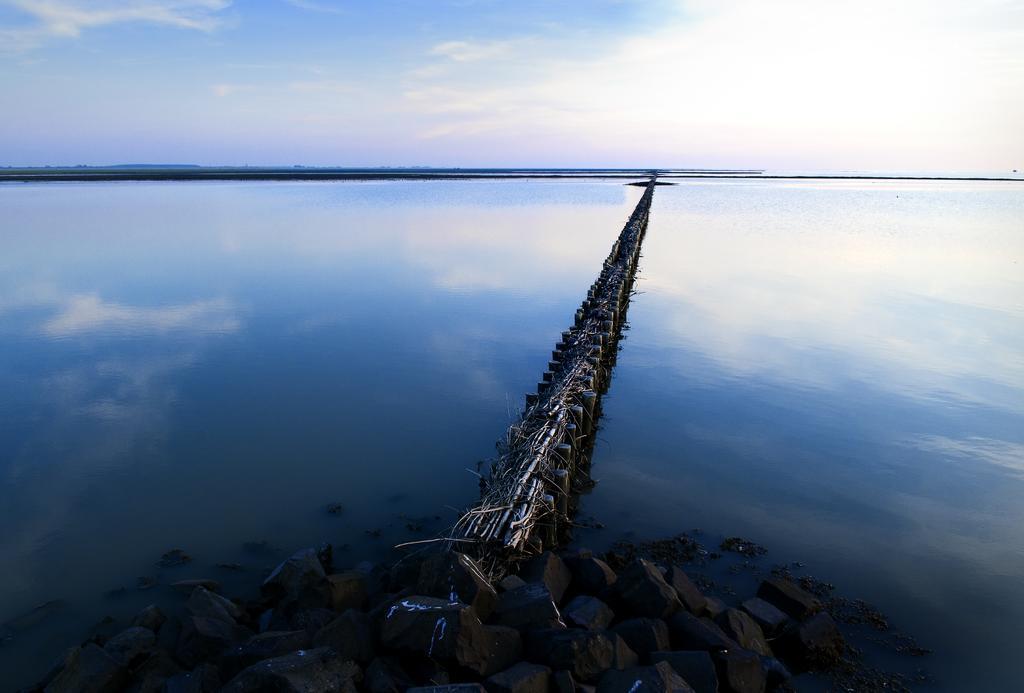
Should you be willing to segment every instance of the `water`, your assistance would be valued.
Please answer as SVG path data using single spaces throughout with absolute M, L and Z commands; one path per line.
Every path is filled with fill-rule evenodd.
M 339 546 L 339 564 L 382 556 L 390 545 L 441 530 L 478 491 L 468 468 L 486 456 L 548 361 L 548 355 L 641 192 L 612 181 L 439 181 L 380 183 L 144 183 L 0 185 L 0 498 L 0 623 L 52 598 L 66 602 L 0 647 L 0 671 L 13 687 L 28 682 L 104 613 L 124 618 L 153 600 L 173 600 L 166 583 L 191 576 L 220 578 L 229 593 L 250 589 L 260 571 L 290 550 L 326 539 Z M 740 181 L 711 180 L 657 189 L 628 333 L 605 409 L 593 470 L 600 482 L 583 509 L 609 526 L 582 538 L 596 548 L 622 536 L 656 538 L 694 527 L 749 537 L 769 547 L 772 561 L 800 560 L 850 595 L 871 600 L 938 654 L 925 661 L 945 690 L 1004 689 L 1014 681 L 1015 626 L 1024 615 L 1024 329 L 1024 193 L 1017 184 Z M 179 546 L 195 558 L 186 568 L 158 569 L 159 554 Z M 162 585 L 139 592 L 139 576 L 156 578 Z M 216 568 L 222 562 L 241 563 L 241 574 Z M 324 510 L 333 501 L 345 506 L 337 518 Z
M 769 562 L 804 561 L 816 576 L 835 582 L 846 596 L 868 599 L 936 654 L 919 662 L 936 676 L 936 690 L 1013 690 L 1019 683 L 1019 631 L 1024 611 L 1024 190 L 1014 184 L 712 182 L 657 189 L 642 264 L 641 294 L 629 309 L 630 328 L 607 400 L 593 474 L 601 480 L 583 509 L 609 526 L 583 538 L 596 547 L 622 537 L 658 538 L 696 527 L 713 535 L 738 534 L 769 547 Z

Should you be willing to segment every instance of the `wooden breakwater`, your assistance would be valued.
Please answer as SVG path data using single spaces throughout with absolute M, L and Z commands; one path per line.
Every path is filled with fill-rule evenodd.
M 655 187 L 653 178 L 609 252 L 601 271 L 575 315 L 573 326 L 563 332 L 537 390 L 526 396 L 526 407 L 520 419 L 510 426 L 488 475 L 481 479 L 481 500 L 458 520 L 452 537 L 464 552 L 475 544 L 477 557 L 493 573 L 502 572 L 505 563 L 527 557 L 558 544 L 560 534 L 571 524 L 575 493 L 589 484 L 590 455 L 596 434 L 601 395 L 607 390 L 632 290 Z

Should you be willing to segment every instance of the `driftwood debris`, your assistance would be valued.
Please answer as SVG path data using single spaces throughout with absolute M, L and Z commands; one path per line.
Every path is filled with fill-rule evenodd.
M 476 544 L 478 557 L 491 572 L 501 572 L 500 564 L 538 553 L 557 544 L 559 532 L 571 521 L 574 490 L 587 482 L 590 455 L 600 413 L 599 396 L 607 389 L 645 235 L 655 183 L 652 179 L 604 262 L 603 269 L 576 313 L 573 327 L 563 332 L 535 394 L 527 394 L 524 415 L 509 428 L 488 477 L 482 480 L 481 502 L 461 516 L 452 537 L 464 552 L 469 544 Z

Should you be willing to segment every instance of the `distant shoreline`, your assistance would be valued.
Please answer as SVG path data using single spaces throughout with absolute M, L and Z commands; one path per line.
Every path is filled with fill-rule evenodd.
M 185 181 L 337 181 L 527 179 L 607 179 L 631 181 L 639 178 L 647 179 L 655 175 L 660 179 L 755 179 L 778 180 L 839 180 L 1023 182 L 1024 178 L 975 176 L 937 176 L 846 174 L 771 174 L 756 170 L 722 170 L 696 169 L 690 170 L 618 169 L 313 169 L 183 167 L 98 167 L 94 168 L 22 168 L 0 169 L 0 182 L 54 182 Z

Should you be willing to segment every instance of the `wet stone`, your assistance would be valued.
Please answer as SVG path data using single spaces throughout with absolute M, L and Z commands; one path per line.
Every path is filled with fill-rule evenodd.
M 756 597 L 747 600 L 742 603 L 741 607 L 761 628 L 766 637 L 775 637 L 784 629 L 790 618 L 786 614 L 770 603 L 762 599 Z
M 736 648 L 717 652 L 714 658 L 719 678 L 720 686 L 724 693 L 763 693 L 766 685 L 766 677 L 761 665 L 760 657 L 755 653 L 741 648 Z
M 693 689 L 688 684 L 670 665 L 664 662 L 660 662 L 650 666 L 634 667 L 619 671 L 614 670 L 604 673 L 596 689 L 598 693 L 639 693 L 643 692 L 658 693 L 693 693 Z
M 155 605 L 149 605 L 139 612 L 132 621 L 132 625 L 147 628 L 155 633 L 160 630 L 161 626 L 165 623 L 167 619 L 165 615 L 159 607 Z
M 261 590 L 266 597 L 285 604 L 297 604 L 300 608 L 323 607 L 329 603 L 329 590 L 324 569 L 316 550 L 308 548 L 297 552 L 277 566 L 262 584 Z
M 552 598 L 556 604 L 560 603 L 572 580 L 572 574 L 563 560 L 553 552 L 548 551 L 538 556 L 532 558 L 523 565 L 519 573 L 520 577 L 528 582 L 540 582 L 546 586 Z
M 668 626 L 665 622 L 659 619 L 645 618 L 634 618 L 619 623 L 613 629 L 639 657 L 645 658 L 653 652 L 666 650 L 670 649 L 670 642 Z
M 309 650 L 302 650 L 282 656 L 259 662 L 241 671 L 224 686 L 223 693 L 262 693 L 267 690 L 282 693 L 314 693 L 325 691 L 355 693 L 362 678 L 361 670 L 355 663 L 343 660 L 328 647 Z
M 550 676 L 550 669 L 545 666 L 525 662 L 521 662 L 505 670 L 488 678 L 485 683 L 485 687 L 489 693 L 547 693 Z
M 106 642 L 103 649 L 115 659 L 127 666 L 131 666 L 138 661 L 142 659 L 156 647 L 156 636 L 152 630 L 138 626 L 133 626 L 116 635 Z
M 605 633 L 582 630 L 547 629 L 531 632 L 527 638 L 527 656 L 530 661 L 546 664 L 553 669 L 567 670 L 571 672 L 574 678 L 583 682 L 593 682 L 605 671 L 612 668 L 616 655 L 615 644 Z
M 188 666 L 193 666 L 216 657 L 233 644 L 247 640 L 253 633 L 231 621 L 197 616 L 186 616 L 181 623 L 181 629 L 175 653 L 177 659 Z
M 417 593 L 447 599 L 451 602 L 459 602 L 471 605 L 482 620 L 486 620 L 494 609 L 498 597 L 490 582 L 470 557 L 455 551 L 432 556 L 422 563 L 416 589 Z
M 772 604 L 795 619 L 802 620 L 821 609 L 821 602 L 811 594 L 801 588 L 790 580 L 783 578 L 771 578 L 763 580 L 758 589 L 757 596 Z
M 831 616 L 824 611 L 812 616 L 803 622 L 792 632 L 788 632 L 778 641 L 780 652 L 787 662 L 792 664 L 798 669 L 828 668 L 839 661 L 845 645 L 843 637 Z
M 716 621 L 725 634 L 744 648 L 763 656 L 771 656 L 772 653 L 761 629 L 749 614 L 739 610 L 730 608 L 721 614 Z
M 82 691 L 95 691 L 99 693 L 113 692 L 121 689 L 128 680 L 128 669 L 124 664 L 94 643 L 88 643 L 82 647 L 71 650 L 68 654 L 60 671 L 45 689 L 46 693 L 78 693 Z
M 309 647 L 310 641 L 308 633 L 304 630 L 295 630 L 291 631 L 270 631 L 258 634 L 252 637 L 244 643 L 230 647 L 220 658 L 221 669 L 225 676 L 230 678 L 243 669 L 257 662 L 286 654 Z
M 611 609 L 603 602 L 595 597 L 585 596 L 579 596 L 572 599 L 562 610 L 563 619 L 567 625 L 592 630 L 605 630 L 615 617 Z
M 349 609 L 326 625 L 317 632 L 313 640 L 314 647 L 322 647 L 327 646 L 333 648 L 342 659 L 351 660 L 364 664 L 370 661 L 374 655 L 374 637 L 369 616 L 362 612 L 353 609 Z
M 676 592 L 684 608 L 694 615 L 701 615 L 704 611 L 706 604 L 706 598 L 680 567 L 674 565 L 668 573 L 667 581 Z
M 234 623 L 244 615 L 240 607 L 224 597 L 212 592 L 201 586 L 194 588 L 185 606 L 185 611 L 194 616 Z
M 566 556 L 565 560 L 571 571 L 572 575 L 570 586 L 571 591 L 578 594 L 588 594 L 603 597 L 608 594 L 617 579 L 615 572 L 602 560 L 589 555 Z
M 681 603 L 673 588 L 665 582 L 663 575 L 654 564 L 643 559 L 638 559 L 626 567 L 619 575 L 614 588 L 617 599 L 625 610 L 627 615 L 660 618 L 666 618 L 681 609 Z
M 162 693 L 167 680 L 181 672 L 181 668 L 168 653 L 162 650 L 156 650 L 135 668 L 133 683 L 129 690 L 133 693 Z
M 702 651 L 664 651 L 651 653 L 651 663 L 666 662 L 693 688 L 696 693 L 718 693 L 719 687 L 715 665 L 709 653 Z
M 565 627 L 561 615 L 546 585 L 538 582 L 525 585 L 499 595 L 493 619 L 497 623 L 522 630 L 558 627 Z
M 675 649 L 684 650 L 700 650 L 709 651 L 729 649 L 738 647 L 737 643 L 731 639 L 713 622 L 707 619 L 700 619 L 687 612 L 680 612 L 673 616 L 668 622 L 670 638 Z

